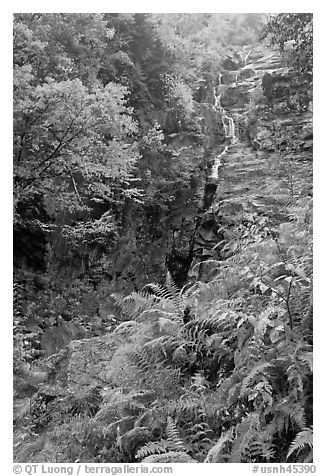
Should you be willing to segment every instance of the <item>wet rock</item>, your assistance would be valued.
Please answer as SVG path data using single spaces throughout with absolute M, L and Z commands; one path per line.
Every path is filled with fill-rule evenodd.
M 29 397 L 36 393 L 40 385 L 45 384 L 48 380 L 48 372 L 36 369 L 32 369 L 26 364 L 21 363 L 15 370 L 14 373 L 13 385 L 14 389 L 14 394 L 16 398 L 22 398 Z
M 226 58 L 222 63 L 222 68 L 225 70 L 232 71 L 236 71 L 239 69 L 240 65 L 241 64 L 237 61 L 236 61 L 230 57 L 228 58 Z
M 254 77 L 256 75 L 256 71 L 254 69 L 250 68 L 247 68 L 240 71 L 238 78 L 239 80 L 243 80 Z
M 15 423 L 21 420 L 25 417 L 27 417 L 30 411 L 30 399 L 31 398 L 28 397 L 24 398 L 17 398 L 14 400 L 13 407 L 13 419 Z
M 78 323 L 62 321 L 58 327 L 53 327 L 46 329 L 44 333 L 41 338 L 41 348 L 44 352 L 45 357 L 58 353 L 61 349 L 65 348 L 70 342 L 77 339 L 81 339 L 90 335 L 85 328 Z
M 237 81 L 238 73 L 237 71 L 224 71 L 222 75 L 221 76 L 221 84 L 231 84 L 236 82 Z
M 34 278 L 33 280 L 35 288 L 38 290 L 44 290 L 48 288 L 50 283 L 50 279 L 39 274 L 37 274 Z
M 233 86 L 235 87 L 230 87 L 225 89 L 222 94 L 221 99 L 221 103 L 222 107 L 227 108 L 231 108 L 235 106 L 238 108 L 242 108 L 243 107 L 247 104 L 249 103 L 249 97 L 247 91 L 239 86 Z
M 126 343 L 126 336 L 123 334 L 115 334 L 113 333 L 102 336 L 89 339 L 76 340 L 70 343 L 68 347 L 66 356 L 61 365 L 61 369 L 66 368 L 67 382 L 67 386 L 76 386 L 80 388 L 98 386 L 103 387 L 110 384 L 109 371 L 110 373 L 110 364 L 117 349 L 122 343 Z

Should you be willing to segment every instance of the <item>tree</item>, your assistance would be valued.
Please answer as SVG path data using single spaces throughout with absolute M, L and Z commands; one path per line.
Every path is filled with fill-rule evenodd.
M 14 160 L 18 198 L 32 187 L 41 187 L 46 194 L 63 207 L 74 208 L 84 204 L 86 199 L 99 194 L 103 196 L 108 193 L 113 180 L 125 180 L 129 177 L 132 166 L 138 157 L 136 144 L 129 137 L 137 131 L 136 126 L 125 103 L 126 90 L 121 86 L 111 83 L 104 87 L 98 85 L 90 93 L 80 80 L 56 82 L 50 80 L 34 88 L 30 83 L 31 76 L 28 70 L 24 76 L 21 68 L 15 79 L 16 88 L 14 114 Z M 76 184 L 76 173 L 81 183 L 81 187 L 78 191 Z
M 51 15 L 18 15 L 15 21 L 14 52 L 14 183 L 15 223 L 17 234 L 22 234 L 22 225 L 24 230 L 39 228 L 40 232 L 48 227 L 45 221 L 46 213 L 38 213 L 37 208 L 45 206 L 50 222 L 63 222 L 70 215 L 70 220 L 92 221 L 91 210 L 95 202 L 107 203 L 105 212 L 111 208 L 115 193 L 131 195 L 133 191 L 129 184 L 134 165 L 139 157 L 138 146 L 135 137 L 137 126 L 132 116 L 133 110 L 127 106 L 128 89 L 120 84 L 110 82 L 104 86 L 96 79 L 99 67 L 96 51 L 104 45 L 100 42 L 99 35 L 104 36 L 103 23 L 100 15 Z M 86 67 L 86 55 L 91 66 Z M 89 37 L 83 36 L 86 28 Z M 78 237 L 82 230 L 78 227 Z M 113 229 L 111 219 L 109 228 Z
M 283 14 L 271 15 L 262 32 L 261 38 L 269 37 L 272 45 L 277 45 L 282 53 L 284 55 L 295 72 L 306 77 L 311 83 L 312 79 L 313 59 L 313 15 L 310 13 L 281 13 Z M 290 45 L 290 49 L 285 47 Z
M 107 46 L 113 38 L 115 31 L 112 27 L 107 29 L 103 14 L 16 14 L 14 18 L 14 64 L 19 66 L 31 65 L 34 71 L 36 81 L 41 84 L 48 76 L 57 81 L 78 78 L 85 84 L 90 85 L 96 80 L 99 69 L 105 55 Z

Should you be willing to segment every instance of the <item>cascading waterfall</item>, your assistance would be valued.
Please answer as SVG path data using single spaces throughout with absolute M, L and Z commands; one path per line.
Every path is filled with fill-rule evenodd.
M 215 110 L 220 112 L 222 116 L 222 121 L 224 129 L 225 137 L 227 139 L 231 139 L 231 144 L 236 142 L 235 126 L 234 121 L 232 117 L 228 116 L 225 110 L 221 104 L 221 94 L 222 93 L 218 94 L 218 89 L 222 89 L 222 73 L 220 73 L 218 77 L 218 83 L 217 87 L 214 87 L 214 104 Z M 222 153 L 215 158 L 211 173 L 210 178 L 215 180 L 218 179 L 219 168 L 221 165 L 221 158 L 228 150 L 228 145 L 226 145 Z M 241 51 L 240 56 L 245 66 L 252 52 L 250 49 L 249 52 Z M 237 84 L 239 75 L 238 70 L 235 74 L 235 79 L 234 83 Z
M 221 110 L 221 106 L 220 101 L 221 95 L 222 94 L 218 95 L 217 94 L 216 88 L 214 88 L 214 97 L 215 101 L 214 105 L 215 109 L 222 111 Z
M 249 51 L 247 54 L 245 50 L 243 51 L 242 51 L 238 53 L 243 63 L 243 65 L 244 67 L 247 63 L 248 59 L 252 52 L 252 50 L 249 50 Z
M 244 60 L 245 66 L 247 63 L 248 59 L 252 52 L 251 50 L 250 50 L 245 57 Z
M 223 80 L 223 73 L 219 73 L 216 87 L 214 87 L 214 108 L 216 113 L 220 113 L 223 125 L 226 144 L 223 151 L 215 158 L 209 175 L 207 178 L 202 199 L 199 204 L 200 218 L 197 223 L 194 238 L 194 256 L 196 260 L 205 261 L 212 256 L 210 244 L 203 244 L 203 236 L 202 232 L 207 229 L 207 223 L 212 223 L 213 228 L 218 222 L 218 218 L 215 219 L 215 212 L 218 210 L 219 204 L 215 202 L 216 208 L 214 208 L 214 202 L 216 199 L 216 191 L 221 181 L 220 172 L 220 168 L 224 163 L 223 156 L 227 154 L 232 145 L 236 143 L 237 139 L 235 131 L 235 126 L 233 118 L 229 116 L 221 104 L 221 100 L 222 94 L 225 89 L 230 87 L 229 82 L 230 75 Z M 241 59 L 242 67 L 234 73 L 232 84 L 233 88 L 237 86 L 238 81 L 242 84 L 241 71 L 244 67 L 251 53 L 246 50 L 239 53 Z M 217 233 L 217 241 L 221 241 L 225 238 L 220 229 Z M 217 244 L 212 249 L 219 255 Z M 197 235 L 199 239 L 196 239 Z
M 217 91 L 215 87 L 214 89 L 215 107 L 217 111 L 221 112 L 222 116 L 222 120 L 224 128 L 225 136 L 227 138 L 231 138 L 231 143 L 234 143 L 236 139 L 235 132 L 235 128 L 233 118 L 228 116 L 225 111 L 220 102 L 221 96 L 221 94 L 217 95 Z
M 222 121 L 224 129 L 225 137 L 227 138 L 231 138 L 231 144 L 236 140 L 235 132 L 235 128 L 233 118 L 229 117 L 226 113 L 220 102 L 221 94 L 217 95 L 217 88 L 214 88 L 214 98 L 215 100 L 214 105 L 215 109 L 222 114 Z M 218 179 L 219 168 L 221 165 L 221 158 L 227 151 L 229 146 L 226 145 L 222 153 L 215 158 L 211 173 L 210 178 L 215 180 Z M 221 86 L 221 73 L 219 76 L 219 82 Z
M 218 179 L 219 175 L 218 174 L 219 167 L 220 167 L 222 163 L 220 159 L 226 153 L 228 149 L 228 145 L 226 145 L 222 153 L 215 158 L 211 173 L 210 177 L 213 179 Z

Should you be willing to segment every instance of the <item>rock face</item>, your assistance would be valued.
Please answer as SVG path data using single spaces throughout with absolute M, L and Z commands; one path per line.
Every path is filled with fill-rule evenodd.
M 224 90 L 223 94 L 221 98 L 221 105 L 225 108 L 229 109 L 235 106 L 238 108 L 242 108 L 249 103 L 249 96 L 247 91 L 245 87 L 240 85 L 235 85 Z
M 225 245 L 217 246 L 223 239 L 223 229 L 235 227 L 242 223 L 252 223 L 257 219 L 268 216 L 276 225 L 285 218 L 279 214 L 283 204 L 294 194 L 306 193 L 312 182 L 312 111 L 308 92 L 306 102 L 301 109 L 294 103 L 299 86 L 284 65 L 277 51 L 271 51 L 262 46 L 255 47 L 247 59 L 247 63 L 228 60 L 223 64 L 227 71 L 222 71 L 216 89 L 225 116 L 234 120 L 235 138 L 227 147 L 227 151 L 221 158 L 218 181 L 206 184 L 204 202 L 207 206 L 200 211 L 197 218 L 197 228 L 194 240 L 194 257 L 191 267 L 209 258 L 220 260 L 221 256 L 220 250 Z M 290 164 L 291 171 L 283 171 L 286 163 Z
M 121 213 L 122 217 L 121 236 L 115 251 L 112 255 L 112 280 L 121 285 L 121 289 L 125 294 L 139 288 L 146 283 L 164 280 L 168 268 L 177 284 L 183 285 L 186 280 L 193 253 L 193 239 L 196 228 L 198 204 L 203 197 L 206 180 L 209 175 L 212 159 L 219 149 L 220 144 L 225 140 L 221 113 L 215 111 L 212 95 L 207 99 L 211 102 L 204 102 L 198 105 L 197 118 L 200 122 L 203 133 L 203 137 L 200 142 L 193 131 L 175 133 L 167 135 L 167 149 L 184 165 L 185 175 L 191 179 L 183 183 L 182 177 L 176 176 L 173 185 L 174 190 L 169 203 L 163 206 L 154 201 L 144 206 L 139 206 L 129 203 Z M 151 193 L 150 184 L 146 195 Z
M 305 111 L 299 111 L 295 100 L 295 94 L 299 87 L 283 63 L 278 51 L 271 50 L 263 45 L 257 45 L 225 60 L 220 74 L 211 93 L 205 92 L 205 102 L 201 103 L 196 113 L 200 121 L 205 140 L 199 143 L 194 132 L 169 134 L 168 147 L 187 164 L 191 179 L 187 186 L 181 184 L 166 210 L 153 203 L 145 208 L 126 207 L 123 211 L 122 237 L 112 258 L 113 282 L 121 283 L 121 290 L 126 293 L 140 288 L 146 282 L 163 281 L 168 268 L 177 283 L 182 286 L 186 281 L 188 272 L 193 264 L 205 256 L 220 259 L 220 251 L 216 244 L 224 239 L 222 228 L 236 222 L 242 214 L 244 220 L 254 216 L 273 211 L 275 207 L 275 193 L 280 187 L 280 180 L 277 174 L 277 165 L 271 157 L 273 153 L 283 151 L 298 157 L 296 163 L 307 160 L 312 148 L 312 114 L 309 100 Z M 228 144 L 230 149 L 222 156 L 218 179 L 212 179 L 210 175 L 215 159 Z M 269 192 L 263 194 L 264 183 Z

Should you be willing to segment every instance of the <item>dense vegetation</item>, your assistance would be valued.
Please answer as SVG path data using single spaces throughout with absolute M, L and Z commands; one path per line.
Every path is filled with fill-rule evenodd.
M 146 226 L 159 236 L 161 232 L 154 217 L 172 214 L 181 190 L 195 190 L 198 183 L 198 156 L 184 158 L 175 137 L 185 140 L 180 146 L 202 151 L 201 164 L 203 169 L 213 149 L 224 142 L 223 123 L 217 121 L 213 92 L 223 65 L 243 47 L 257 43 L 259 35 L 278 45 L 290 70 L 288 108 L 299 117 L 308 110 L 312 84 L 312 16 L 308 14 L 281 14 L 268 18 L 262 14 L 16 14 L 14 20 L 14 373 L 19 378 L 17 394 L 29 398 L 28 411 L 18 411 L 15 422 L 16 461 L 179 462 L 312 462 L 312 205 L 310 181 L 311 163 L 300 158 L 288 146 L 289 138 L 283 130 L 269 157 L 271 172 L 281 184 L 272 214 L 258 215 L 222 229 L 223 243 L 216 243 L 220 259 L 209 259 L 194 266 L 181 286 L 168 270 L 164 280 L 158 271 L 154 285 L 139 267 L 130 278 L 135 291 L 125 296 L 116 265 L 127 224 L 139 218 L 138 244 L 126 244 L 146 257 Z M 76 325 L 75 339 L 109 334 L 119 343 L 108 369 L 109 387 L 89 386 L 78 391 L 58 385 L 56 370 L 63 353 L 46 352 L 41 342 L 44 331 L 59 328 L 63 321 Z M 259 106 L 263 102 L 268 114 L 275 114 L 275 85 L 267 78 L 246 111 L 245 124 L 248 131 L 256 129 Z M 290 53 L 284 46 L 292 40 Z

